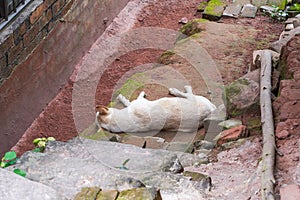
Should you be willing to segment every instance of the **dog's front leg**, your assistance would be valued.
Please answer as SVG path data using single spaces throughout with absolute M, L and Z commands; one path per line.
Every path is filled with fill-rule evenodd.
M 192 87 L 189 85 L 185 85 L 187 86 L 184 86 L 185 91 L 190 94 L 193 94 Z
M 121 94 L 119 94 L 117 98 L 117 100 L 118 100 L 126 107 L 130 106 L 130 104 L 131 104 L 129 100 Z
M 187 98 L 188 97 L 187 93 L 184 93 L 175 88 L 169 88 L 169 93 L 177 97 Z

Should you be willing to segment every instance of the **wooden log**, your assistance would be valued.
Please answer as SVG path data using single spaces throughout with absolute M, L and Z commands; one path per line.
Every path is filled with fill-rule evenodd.
M 260 99 L 261 117 L 263 137 L 263 144 L 262 161 L 261 184 L 261 200 L 275 200 L 274 193 L 274 189 L 275 179 L 273 174 L 275 161 L 275 143 L 274 126 L 272 109 L 271 92 L 272 87 L 271 83 L 272 67 L 272 55 L 270 51 L 266 50 L 261 52 L 261 63 L 260 86 Z

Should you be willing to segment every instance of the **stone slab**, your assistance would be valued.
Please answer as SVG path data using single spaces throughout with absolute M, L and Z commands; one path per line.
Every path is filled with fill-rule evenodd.
M 245 4 L 247 5 L 244 5 L 241 11 L 241 17 L 250 18 L 255 18 L 258 8 L 256 6 L 249 4 Z
M 24 178 L 12 172 L 0 168 L 0 178 L 1 182 L 0 187 L 0 195 L 1 193 L 0 199 L 15 200 L 39 200 L 43 199 L 52 200 L 59 200 L 66 199 L 55 190 L 54 189 L 40 183 L 34 182 L 26 178 Z
M 252 0 L 251 3 L 256 6 L 258 7 L 268 5 L 268 0 Z
M 220 19 L 222 15 L 226 5 L 224 1 L 220 0 L 210 0 L 203 13 L 203 18 L 206 19 L 213 21 L 216 21 Z
M 167 198 L 171 195 L 177 194 L 182 196 L 186 193 L 190 193 L 197 194 L 196 198 L 199 199 L 203 198 L 201 191 L 198 185 L 182 175 L 168 172 L 173 165 L 176 159 L 180 160 L 183 166 L 190 166 L 198 162 L 200 158 L 197 155 L 185 154 L 181 152 L 170 152 L 165 150 L 143 149 L 135 146 L 112 142 L 99 141 L 77 138 L 66 143 L 55 141 L 48 144 L 45 153 L 26 152 L 17 164 L 6 168 L 10 170 L 17 168 L 21 169 L 27 172 L 27 177 L 32 180 L 46 185 L 54 189 L 68 198 L 73 199 L 77 193 L 81 191 L 81 188 L 88 187 L 99 187 L 104 190 L 125 190 L 135 187 L 135 183 L 142 183 L 148 186 L 159 188 L 163 197 Z M 123 161 L 130 159 L 126 164 Z M 123 165 L 127 168 L 119 168 Z M 181 180 L 179 183 L 178 178 Z
M 237 18 L 239 15 L 241 11 L 242 7 L 240 4 L 232 4 L 228 5 L 225 9 L 223 13 L 223 16 Z

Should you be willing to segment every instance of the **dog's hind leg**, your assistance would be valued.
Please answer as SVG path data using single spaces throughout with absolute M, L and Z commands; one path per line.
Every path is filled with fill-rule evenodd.
M 137 99 L 145 98 L 146 95 L 144 91 L 140 92 L 140 93 Z
M 169 88 L 169 93 L 177 97 L 188 98 L 188 97 L 187 93 L 184 93 L 175 88 Z
M 190 94 L 193 94 L 192 87 L 189 85 L 185 85 L 187 86 L 184 86 L 185 91 Z
M 118 100 L 126 107 L 130 106 L 130 101 L 125 97 L 121 94 L 119 94 L 117 98 L 117 100 Z

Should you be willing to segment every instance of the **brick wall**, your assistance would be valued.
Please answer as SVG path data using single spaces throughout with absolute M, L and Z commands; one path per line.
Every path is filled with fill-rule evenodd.
M 66 14 L 71 7 L 75 0 L 35 0 L 27 6 L 13 22 L 2 30 L 0 36 L 0 86 L 4 79 L 8 78 L 11 73 L 16 66 L 24 61 L 38 45 L 44 37 L 46 37 L 53 29 L 62 16 Z

